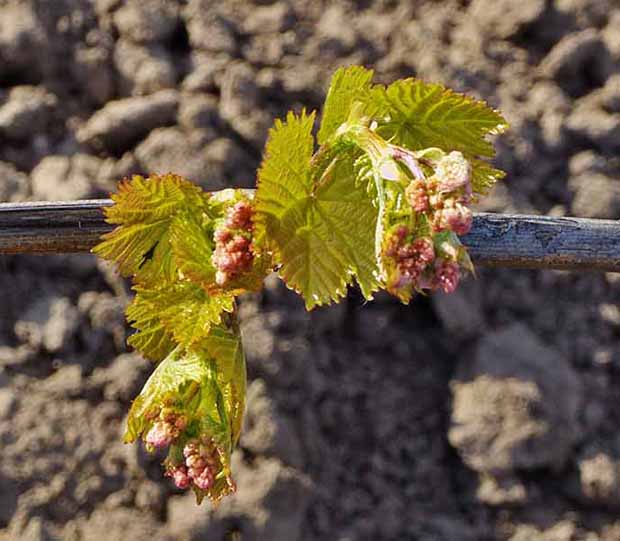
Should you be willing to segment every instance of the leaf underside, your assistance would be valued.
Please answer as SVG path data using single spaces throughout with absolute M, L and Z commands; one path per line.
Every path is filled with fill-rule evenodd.
M 145 430 L 149 423 L 148 418 L 153 409 L 159 407 L 169 399 L 179 393 L 181 387 L 192 382 L 199 383 L 208 375 L 208 366 L 202 357 L 194 354 L 190 355 L 184 354 L 181 348 L 176 348 L 157 366 L 144 386 L 140 394 L 133 402 L 128 415 L 127 430 L 124 438 L 126 442 L 132 442 L 139 438 Z

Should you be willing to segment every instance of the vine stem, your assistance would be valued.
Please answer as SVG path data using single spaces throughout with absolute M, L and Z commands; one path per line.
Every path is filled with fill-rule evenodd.
M 564 217 L 476 213 L 471 232 L 461 238 L 476 265 L 521 268 L 540 268 L 564 270 L 593 270 L 613 272 L 620 272 L 620 221 Z M 113 228 L 104 221 L 103 208 L 112 205 L 111 199 L 51 202 L 0 203 L 0 254 L 14 254 L 21 253 L 42 254 L 87 252 L 100 241 L 100 236 Z

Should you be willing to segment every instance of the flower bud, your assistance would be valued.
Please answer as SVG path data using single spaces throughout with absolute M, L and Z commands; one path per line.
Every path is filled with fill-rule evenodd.
M 253 230 L 252 221 L 253 209 L 249 201 L 243 200 L 238 202 L 227 210 L 225 224 L 214 231 L 215 248 L 212 258 L 212 262 L 216 269 L 215 281 L 219 286 L 224 286 L 240 274 L 251 269 L 254 259 L 254 255 L 250 236 Z
M 253 209 L 249 201 L 245 200 L 241 200 L 236 203 L 228 212 L 226 220 L 226 227 L 230 229 L 239 229 L 250 230 L 252 226 Z
M 473 215 L 470 209 L 461 203 L 452 201 L 450 205 L 445 207 L 441 212 L 441 215 L 439 221 L 439 226 L 442 230 L 446 229 L 454 232 L 458 235 L 465 235 L 470 231 L 473 219 Z
M 146 443 L 152 445 L 153 447 L 160 448 L 166 447 L 172 443 L 174 436 L 171 430 L 169 424 L 164 421 L 157 421 L 151 428 L 147 434 L 145 439 Z
M 396 229 L 394 233 L 398 241 L 402 241 L 407 235 L 409 233 L 409 229 L 405 226 L 403 225 L 399 225 Z
M 213 473 L 210 468 L 205 468 L 199 475 L 193 478 L 193 482 L 199 489 L 207 491 L 212 487 L 215 479 Z
M 185 458 L 187 458 L 194 454 L 198 453 L 198 446 L 196 442 L 195 441 L 191 441 L 187 443 L 186 444 L 183 449 L 183 454 Z
M 170 466 L 165 473 L 165 475 L 171 477 L 176 486 L 181 489 L 187 489 L 191 484 L 191 479 L 188 474 L 186 467 L 183 465 L 178 465 L 176 466 Z
M 426 186 L 424 181 L 417 180 L 413 180 L 406 189 L 405 193 L 408 201 L 412 208 L 417 212 L 427 212 L 430 208 L 430 201 Z
M 455 262 L 438 260 L 435 271 L 435 278 L 434 282 L 435 288 L 443 290 L 446 293 L 451 293 L 455 291 L 458 285 L 460 276 L 459 275 L 459 270 L 458 266 Z
M 383 255 L 389 259 L 388 290 L 398 296 L 407 288 L 416 286 L 426 268 L 431 264 L 435 257 L 434 245 L 432 239 L 428 237 L 422 237 L 411 242 L 407 242 L 407 235 L 401 235 L 401 230 L 403 226 L 399 226 L 390 236 L 384 248 Z
M 186 464 L 188 468 L 197 469 L 201 469 L 205 467 L 206 463 L 204 459 L 199 455 L 195 454 L 189 456 L 186 460 Z
M 232 237 L 232 233 L 228 229 L 220 228 L 215 231 L 214 236 L 214 240 L 218 243 L 224 244 L 228 242 Z
M 250 240 L 246 238 L 239 235 L 236 235 L 232 240 L 231 245 L 230 243 L 229 249 L 233 252 L 241 252 L 247 249 L 250 244 Z
M 212 487 L 215 481 L 215 471 L 221 466 L 217 459 L 217 451 L 213 448 L 213 444 L 210 440 L 208 443 L 196 440 L 192 440 L 186 444 L 183 450 L 185 461 L 184 467 L 191 484 L 192 483 L 199 489 L 207 491 Z
M 453 192 L 464 188 L 466 192 L 471 180 L 471 165 L 465 158 L 461 152 L 453 151 L 439 160 L 435 169 L 435 175 L 439 181 L 439 190 L 444 193 L 449 192 Z
M 434 260 L 435 256 L 434 246 L 432 239 L 427 237 L 423 237 L 416 240 L 412 245 L 417 255 L 418 259 L 426 265 L 430 264 Z
M 229 281 L 228 274 L 222 271 L 218 270 L 217 272 L 216 270 L 215 280 L 216 284 L 220 286 L 223 286 Z

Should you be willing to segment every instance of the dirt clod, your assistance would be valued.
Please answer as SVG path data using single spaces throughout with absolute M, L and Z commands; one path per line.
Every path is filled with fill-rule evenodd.
M 262 295 L 243 299 L 240 309 L 249 367 L 248 423 L 234 459 L 238 493 L 218 508 L 196 507 L 193 495 L 181 495 L 161 473 L 162 456 L 148 454 L 142 446 L 121 444 L 126 410 L 153 368 L 126 348 L 124 310 L 131 292 L 115 271 L 86 254 L 56 257 L 0 256 L 0 541 L 22 539 L 112 540 L 272 540 L 573 541 L 620 540 L 618 472 L 620 281 L 615 274 L 481 269 L 451 297 L 418 298 L 407 308 L 385 295 L 365 304 L 354 290 L 342 305 L 306 313 L 300 300 L 272 277 Z M 104 197 L 124 176 L 171 171 L 186 175 L 208 189 L 253 185 L 268 127 L 289 110 L 319 109 L 332 71 L 355 62 L 375 69 L 378 81 L 417 76 L 484 99 L 504 112 L 513 129 L 497 140 L 497 163 L 508 177 L 479 207 L 486 211 L 620 218 L 618 187 L 620 180 L 620 11 L 617 0 L 487 0 L 315 2 L 296 0 L 0 0 L 0 201 Z

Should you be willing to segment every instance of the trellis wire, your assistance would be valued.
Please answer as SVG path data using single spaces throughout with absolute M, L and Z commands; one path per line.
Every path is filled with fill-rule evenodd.
M 462 239 L 476 265 L 522 268 L 540 268 L 566 270 L 594 270 L 620 273 L 620 221 L 564 217 L 476 213 L 471 232 Z M 0 254 L 32 253 L 37 254 L 87 252 L 98 242 L 102 234 L 111 230 L 112 226 L 105 223 L 102 209 L 113 204 L 110 199 L 50 202 L 0 203 Z

